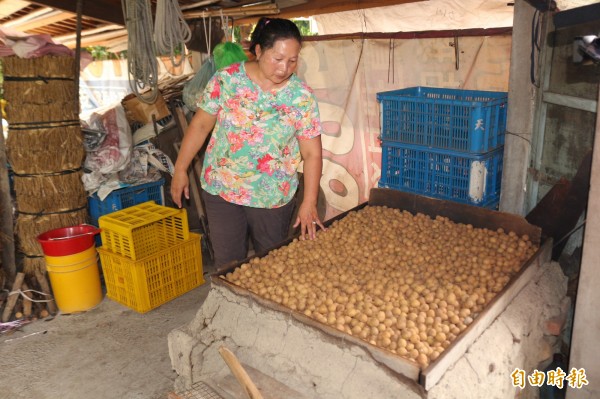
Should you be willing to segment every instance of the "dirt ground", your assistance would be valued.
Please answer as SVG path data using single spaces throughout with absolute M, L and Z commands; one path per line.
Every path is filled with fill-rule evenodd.
M 172 330 L 191 321 L 207 295 L 210 283 L 205 284 L 145 314 L 140 314 L 105 297 L 97 307 L 82 313 L 69 315 L 59 314 L 51 319 L 35 321 L 8 335 L 0 335 L 0 398 L 20 399 L 165 399 L 173 389 L 176 373 L 172 370 L 167 345 L 167 335 Z

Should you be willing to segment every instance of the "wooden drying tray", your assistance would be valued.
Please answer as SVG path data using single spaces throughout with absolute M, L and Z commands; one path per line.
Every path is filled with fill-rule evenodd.
M 506 231 L 513 231 L 520 236 L 527 234 L 533 243 L 541 246 L 519 271 L 466 329 L 460 333 L 445 351 L 439 357 L 423 370 L 415 363 L 386 350 L 373 345 L 306 316 L 302 313 L 261 297 L 250 291 L 226 280 L 223 276 L 253 258 L 265 256 L 269 251 L 245 259 L 239 262 L 232 262 L 211 275 L 211 283 L 223 287 L 264 307 L 287 314 L 306 325 L 313 327 L 349 345 L 357 345 L 363 348 L 379 363 L 401 379 L 417 382 L 427 390 L 431 389 L 441 378 L 448 368 L 461 358 L 474 341 L 484 332 L 512 301 L 521 290 L 538 272 L 544 263 L 550 259 L 552 240 L 543 238 L 541 228 L 530 224 L 522 217 L 512 214 L 446 201 L 388 189 L 373 188 L 368 203 L 364 203 L 327 221 L 324 225 L 329 226 L 336 220 L 342 219 L 351 212 L 361 209 L 368 205 L 375 206 L 384 206 L 408 211 L 414 214 L 421 213 L 431 216 L 444 216 L 457 223 L 470 224 L 478 228 L 486 228 L 494 230 L 502 228 Z M 286 240 L 271 250 L 288 245 L 297 236 Z

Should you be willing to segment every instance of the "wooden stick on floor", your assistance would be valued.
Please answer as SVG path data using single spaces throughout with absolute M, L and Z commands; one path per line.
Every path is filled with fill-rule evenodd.
M 249 399 L 263 399 L 262 395 L 256 386 L 250 378 L 245 370 L 237 358 L 229 349 L 224 346 L 219 347 L 219 352 L 230 369 L 244 390 L 246 394 Z

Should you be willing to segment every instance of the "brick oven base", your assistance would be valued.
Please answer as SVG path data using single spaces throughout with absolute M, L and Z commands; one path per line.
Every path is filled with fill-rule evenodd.
M 358 399 L 425 398 L 430 399 L 539 398 L 538 389 L 527 384 L 524 389 L 514 387 L 511 374 L 517 367 L 528 374 L 551 359 L 557 341 L 556 337 L 544 335 L 544 322 L 561 314 L 561 303 L 566 296 L 567 280 L 556 262 L 542 264 L 534 276 L 500 315 L 474 342 L 463 356 L 448 368 L 439 381 L 427 391 L 416 381 L 401 375 L 374 358 L 372 354 L 361 347 L 328 334 L 312 326 L 305 324 L 288 314 L 265 307 L 246 296 L 238 295 L 222 285 L 213 284 L 210 293 L 191 323 L 171 332 L 167 340 L 173 369 L 178 373 L 175 390 L 190 389 L 195 382 L 203 381 L 210 385 L 225 398 L 236 398 L 236 394 L 218 381 L 229 373 L 217 349 L 224 345 L 234 352 L 242 363 L 285 385 L 308 399 Z

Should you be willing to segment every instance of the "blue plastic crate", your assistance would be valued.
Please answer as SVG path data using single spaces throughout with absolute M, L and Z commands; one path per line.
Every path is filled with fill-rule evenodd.
M 377 99 L 380 103 L 381 113 L 381 140 L 406 144 L 411 144 L 471 153 L 485 153 L 503 145 L 506 126 L 508 96 L 506 92 L 479 91 L 422 87 L 415 87 L 399 90 L 377 93 Z
M 98 227 L 98 219 L 101 216 L 145 202 L 153 200 L 160 205 L 164 204 L 163 192 L 164 178 L 157 181 L 119 189 L 112 192 L 102 201 L 98 198 L 97 194 L 88 197 L 88 206 L 92 224 Z
M 378 187 L 395 189 L 441 199 L 454 201 L 471 205 L 495 209 L 499 203 L 501 184 L 503 157 L 503 146 L 485 154 L 470 154 L 445 150 L 440 150 L 419 146 L 397 144 L 393 143 L 389 144 L 383 143 L 382 148 L 382 175 Z

